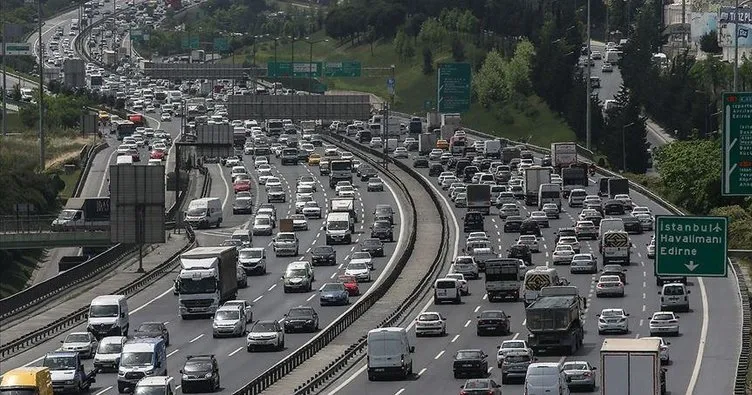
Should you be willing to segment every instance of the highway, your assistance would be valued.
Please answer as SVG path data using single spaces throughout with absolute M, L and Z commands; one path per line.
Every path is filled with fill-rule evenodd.
M 414 338 L 414 331 L 410 332 L 416 348 L 413 361 L 413 370 L 419 376 L 411 380 L 369 382 L 365 373 L 365 362 L 360 363 L 329 388 L 329 395 L 447 393 L 447 389 L 457 389 L 464 383 L 464 379 L 452 379 L 452 363 L 454 354 L 461 349 L 480 348 L 489 355 L 489 376 L 501 382 L 500 373 L 495 363 L 496 348 L 504 339 L 526 339 L 528 333 L 524 326 L 525 314 L 522 302 L 489 303 L 484 291 L 484 283 L 482 279 L 470 281 L 471 295 L 464 297 L 461 305 L 434 305 L 430 298 L 424 301 L 423 311 L 438 311 L 448 317 L 447 337 Z M 678 338 L 668 338 L 672 363 L 668 367 L 667 391 L 672 394 L 693 394 L 730 393 L 733 389 L 740 338 L 740 308 L 735 277 L 699 280 L 690 278 L 691 313 L 680 314 L 681 334 Z M 650 240 L 652 231 L 630 237 L 634 246 L 631 263 L 627 272 L 626 296 L 622 298 L 594 298 L 595 275 L 571 274 L 566 266 L 556 266 L 561 276 L 568 279 L 589 300 L 585 318 L 585 346 L 573 356 L 539 355 L 539 361 L 586 360 L 598 368 L 600 346 L 605 337 L 597 334 L 597 314 L 604 308 L 621 307 L 631 314 L 629 321 L 630 333 L 622 336 L 635 337 L 649 336 L 648 323 L 650 315 L 659 309 L 659 296 L 653 273 L 653 260 L 646 258 L 646 246 Z M 500 308 L 511 316 L 512 336 L 478 337 L 475 332 L 476 314 L 482 310 Z M 540 253 L 533 253 L 533 263 L 538 266 L 550 265 L 550 254 L 555 246 L 554 233 L 558 227 L 571 227 L 580 209 L 565 208 L 560 220 L 551 220 L 550 228 L 543 230 Z M 497 252 L 505 253 L 508 247 L 516 241 L 517 234 L 503 233 L 503 223 L 494 207 L 485 222 L 485 230 L 498 245 Z M 669 214 L 665 209 L 636 192 L 631 192 L 635 205 L 648 206 L 654 214 Z M 455 209 L 446 192 L 442 191 L 447 207 L 460 225 L 464 209 Z M 598 258 L 597 245 L 594 241 L 582 241 L 582 252 L 593 252 Z M 508 384 L 503 386 L 503 393 L 521 393 L 522 384 Z M 595 195 L 597 177 L 592 179 L 588 192 Z M 421 174 L 427 178 L 426 169 L 419 169 Z M 411 320 L 404 324 L 412 330 Z M 432 184 L 437 185 L 436 178 L 431 178 Z M 458 247 L 462 248 L 465 240 L 461 240 Z M 462 253 L 455 247 L 455 256 Z M 525 215 L 529 213 L 529 208 L 524 208 Z
M 131 314 L 130 320 L 132 329 L 142 322 L 151 321 L 167 322 L 171 340 L 168 350 L 168 372 L 179 380 L 177 373 L 188 355 L 214 353 L 219 360 L 223 392 L 235 391 L 283 357 L 303 344 L 313 334 L 286 334 L 286 350 L 279 352 L 246 353 L 245 338 L 213 339 L 211 335 L 211 320 L 181 320 L 177 313 L 177 297 L 172 294 L 173 273 L 129 299 Z M 263 276 L 249 276 L 249 288 L 239 290 L 238 297 L 254 303 L 254 319 L 281 319 L 290 308 L 300 305 L 312 305 L 318 312 L 322 329 L 350 306 L 319 307 L 316 293 L 283 294 L 280 277 L 288 263 L 298 259 L 294 257 L 276 258 L 270 246 L 271 236 L 254 236 L 254 246 L 267 247 L 267 274 Z M 395 242 L 386 244 L 386 258 L 375 258 L 374 283 L 361 284 L 361 292 L 365 293 L 383 274 L 388 272 L 395 261 L 392 254 L 405 242 L 401 236 L 402 203 L 396 202 L 388 182 L 384 192 L 365 193 L 365 184 L 357 181 L 356 205 L 361 221 L 356 226 L 356 241 L 350 245 L 336 246 L 338 266 L 316 266 L 316 289 L 343 272 L 343 265 L 360 240 L 369 237 L 364 231 L 372 221 L 372 211 L 377 203 L 391 204 L 399 214 L 395 218 Z M 248 215 L 232 215 L 233 192 L 228 169 L 215 163 L 208 166 L 213 182 L 210 195 L 223 201 L 224 222 L 221 228 L 196 231 L 199 245 L 210 246 L 219 244 L 235 230 L 247 227 Z M 290 214 L 296 181 L 299 176 L 312 174 L 319 179 L 316 169 L 303 164 L 296 166 L 280 166 L 278 159 L 272 159 L 275 174 L 279 175 L 291 193 L 286 203 L 275 203 L 280 219 Z M 2 371 L 28 364 L 38 364 L 45 353 L 57 349 L 62 335 L 3 363 Z M 308 231 L 297 232 L 301 245 L 299 258 L 307 259 L 311 246 L 324 244 L 323 220 L 310 219 Z M 103 373 L 99 376 L 92 394 L 116 393 L 116 374 Z M 323 178 L 313 197 L 322 207 L 326 207 L 325 199 L 333 197 L 333 192 Z M 266 202 L 265 192 L 258 193 L 258 184 L 254 182 L 253 189 L 257 204 Z M 253 166 L 252 158 L 248 155 L 244 159 L 246 166 Z M 81 325 L 68 331 L 85 330 Z M 359 298 L 351 297 L 351 304 Z

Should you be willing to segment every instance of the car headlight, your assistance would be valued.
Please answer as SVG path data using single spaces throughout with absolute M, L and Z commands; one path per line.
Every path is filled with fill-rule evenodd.
M 189 376 L 185 374 L 183 374 L 182 377 L 183 380 L 188 380 L 189 378 Z
M 218 326 L 216 322 L 213 322 L 212 326 L 215 330 Z
M 73 380 L 69 380 L 65 381 L 65 384 L 73 384 L 76 382 Z
M 150 375 L 154 373 L 154 371 L 155 370 L 151 369 L 144 372 L 145 375 Z
M 210 378 L 212 377 L 212 373 L 211 372 L 206 374 L 205 374 L 204 378 Z

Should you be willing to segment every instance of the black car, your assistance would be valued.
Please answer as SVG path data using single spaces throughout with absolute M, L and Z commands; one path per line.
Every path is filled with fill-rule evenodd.
M 182 375 L 181 384 L 181 389 L 183 393 L 198 392 L 214 392 L 220 390 L 220 378 L 218 365 L 217 361 L 213 355 L 194 355 L 188 356 L 183 368 L 179 371 Z
M 163 322 L 145 322 L 140 325 L 135 331 L 134 338 L 163 338 L 167 347 L 170 343 L 170 338 L 169 333 L 166 327 Z
M 518 233 L 520 232 L 523 221 L 522 217 L 518 216 L 510 216 L 505 219 L 504 228 L 504 233 Z
M 622 202 L 615 200 L 609 200 L 603 203 L 603 214 L 608 215 L 623 215 L 625 212 L 625 208 Z
M 429 162 L 427 158 L 428 157 L 421 156 L 417 157 L 413 160 L 413 167 L 416 168 L 428 168 L 429 166 Z
M 602 219 L 602 216 L 600 215 L 586 215 L 583 220 L 588 221 L 592 221 L 595 226 L 597 227 L 599 226 Z
M 436 177 L 440 175 L 444 170 L 444 168 L 442 164 L 438 163 L 431 163 L 429 166 L 429 170 L 428 174 L 432 177 Z
M 313 267 L 321 264 L 332 265 L 336 265 L 336 251 L 333 247 L 329 246 L 317 246 L 312 249 L 311 254 L 311 260 Z
M 610 264 L 604 266 L 601 272 L 602 275 L 614 275 L 619 277 L 623 284 L 627 284 L 626 271 L 622 266 L 617 264 L 616 265 Z
M 542 237 L 540 228 L 540 224 L 538 221 L 531 219 L 527 219 L 522 222 L 520 229 L 520 235 L 534 235 L 538 237 Z
M 466 159 L 461 159 L 457 161 L 455 169 L 455 174 L 459 177 L 463 176 L 464 174 L 464 170 L 466 167 L 471 165 L 471 161 Z
M 376 238 L 369 238 L 361 241 L 360 251 L 365 252 L 369 252 L 372 257 L 385 257 L 384 246 L 381 240 Z
M 481 232 L 485 231 L 484 224 L 484 217 L 482 213 L 475 211 L 468 211 L 463 218 L 463 232 Z
M 480 171 L 477 166 L 469 165 L 471 166 L 466 166 L 463 170 L 463 177 L 462 177 L 464 182 L 467 183 L 471 182 L 474 175 Z
M 570 236 L 577 236 L 575 228 L 569 227 L 565 228 L 559 228 L 556 233 L 555 243 L 559 243 L 558 242 L 561 237 Z
M 624 230 L 630 234 L 642 234 L 643 230 L 642 226 L 638 218 L 629 216 L 627 217 L 623 217 L 622 220 L 624 226 Z
M 240 199 L 236 199 L 233 203 L 232 210 L 233 208 L 233 215 L 244 214 L 252 214 L 252 208 L 253 204 L 252 199 L 248 198 L 244 198 Z
M 458 350 L 454 357 L 453 368 L 454 378 L 459 378 L 464 375 L 472 377 L 486 377 L 488 370 L 488 365 L 487 356 L 481 349 L 466 349 L 464 350 Z
M 508 250 L 507 257 L 508 258 L 520 259 L 524 261 L 527 266 L 532 265 L 532 252 L 528 246 L 523 244 L 512 245 Z
M 299 306 L 290 309 L 287 314 L 284 315 L 284 329 L 285 333 L 304 332 L 316 332 L 319 328 L 319 318 L 317 312 L 312 307 L 306 306 Z
M 367 165 L 364 169 L 362 165 L 358 169 L 358 173 L 361 179 L 361 181 L 368 181 L 371 177 L 375 177 L 378 176 L 378 172 L 373 168 Z
M 385 220 L 376 220 L 371 227 L 371 237 L 386 241 L 393 242 L 393 227 L 389 221 Z
M 552 159 L 550 155 L 545 155 L 542 159 L 541 167 L 547 167 L 552 166 Z
M 509 316 L 507 316 L 505 312 L 501 310 L 484 310 L 477 317 L 476 330 L 478 337 L 487 334 L 509 335 L 511 332 Z
M 373 212 L 374 218 L 375 221 L 384 220 L 388 221 L 390 225 L 394 223 L 394 212 L 391 206 L 387 204 L 377 204 Z

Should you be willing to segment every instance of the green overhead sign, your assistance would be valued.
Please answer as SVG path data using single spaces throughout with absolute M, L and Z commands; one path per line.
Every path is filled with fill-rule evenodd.
M 722 94 L 723 110 L 723 159 L 722 196 L 752 196 L 752 92 L 726 93 Z
M 656 242 L 655 267 L 655 275 L 662 276 L 722 277 L 727 276 L 727 217 L 658 216 L 657 215 L 655 233 Z
M 183 37 L 181 40 L 181 47 L 184 49 L 198 49 L 200 45 L 199 37 L 197 36 L 190 36 L 188 37 Z
M 458 113 L 468 111 L 470 107 L 471 97 L 471 65 L 468 63 L 440 63 L 437 74 L 438 78 L 437 87 L 437 111 L 441 113 Z
M 361 62 L 357 61 L 341 61 L 337 62 L 326 62 L 324 65 L 324 77 L 360 77 L 362 72 L 362 67 Z
M 275 62 L 271 61 L 267 63 L 267 71 L 268 77 L 289 77 L 291 76 L 301 78 L 320 77 L 322 74 L 323 66 L 323 62 L 295 62 L 294 64 L 291 62 Z

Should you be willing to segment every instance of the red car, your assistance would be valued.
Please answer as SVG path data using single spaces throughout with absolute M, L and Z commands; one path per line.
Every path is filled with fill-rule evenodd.
M 233 182 L 233 188 L 235 193 L 246 191 L 250 191 L 251 187 L 251 180 L 245 179 L 241 180 L 237 180 L 234 184 Z
M 344 284 L 345 288 L 348 292 L 349 296 L 356 296 L 360 295 L 359 286 L 355 277 L 350 275 L 340 275 L 338 278 L 339 282 Z
M 164 159 L 165 155 L 164 151 L 160 150 L 152 150 L 150 154 L 150 158 L 153 159 L 165 160 Z

